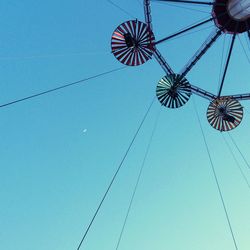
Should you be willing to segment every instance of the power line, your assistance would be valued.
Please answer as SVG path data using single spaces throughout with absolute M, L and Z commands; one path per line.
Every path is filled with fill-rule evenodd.
M 229 136 L 234 145 L 237 149 L 244 161 L 248 168 L 250 169 L 250 166 L 247 160 L 243 154 L 238 146 L 233 138 L 229 132 L 228 134 Z
M 239 35 L 237 36 L 240 42 L 241 46 L 248 61 L 250 64 L 250 58 L 247 53 L 245 48 L 241 40 Z
M 45 95 L 49 93 L 57 91 L 68 87 L 82 83 L 87 81 L 93 79 L 118 71 L 123 69 L 127 67 L 125 66 L 123 67 L 122 67 L 107 71 L 84 79 L 73 82 L 63 85 L 57 87 L 44 91 L 28 96 L 12 101 L 9 102 L 4 104 L 1 104 L 0 107 L 1 108 L 15 104 L 21 102 L 38 97 L 39 96 Z
M 139 0 L 136 1 L 140 4 L 141 7 L 143 7 L 143 3 Z
M 107 55 L 111 52 L 105 51 L 90 51 L 88 52 L 84 52 L 66 53 L 48 54 L 38 55 L 20 56 L 2 56 L 1 55 L 0 60 L 19 60 L 34 59 L 38 59 L 42 58 L 43 59 L 59 57 L 82 56 L 86 56 L 103 55 Z
M 216 184 L 219 194 L 223 207 L 226 217 L 230 231 L 233 241 L 234 245 L 236 250 L 238 250 L 238 249 L 235 237 L 231 224 L 227 209 L 225 203 L 221 189 L 217 176 L 214 165 L 212 159 L 210 151 L 208 145 L 203 128 L 202 127 L 200 118 L 194 101 L 193 102 L 195 111 L 198 121 L 202 135 L 203 139 L 206 149 L 209 159 L 212 170 Z
M 210 12 L 198 9 L 191 8 L 189 7 L 181 6 L 170 3 L 164 2 L 162 2 L 152 1 L 158 4 L 167 5 L 171 7 L 174 7 L 183 9 L 190 10 L 194 11 L 209 14 L 207 13 L 211 13 Z
M 238 161 L 235 156 L 231 147 L 225 138 L 223 134 L 224 133 L 221 133 L 224 141 L 228 148 L 237 166 L 240 171 L 240 172 L 248 187 L 250 190 L 250 184 L 240 165 Z
M 110 0 L 105 0 L 108 2 L 118 9 L 125 13 L 127 15 L 135 19 L 137 18 L 132 14 L 121 7 L 117 4 Z
M 133 191 L 129 204 L 126 214 L 121 231 L 119 237 L 116 247 L 116 250 L 118 250 L 127 222 L 131 209 L 133 203 L 138 187 L 145 165 L 146 159 L 147 159 L 150 148 L 152 141 L 159 119 L 160 111 L 159 111 L 156 117 L 156 119 L 153 126 L 152 132 L 150 136 L 149 140 L 144 157 L 141 165 L 137 179 Z
M 140 122 L 139 126 L 134 135 L 123 157 L 118 167 L 109 184 L 98 206 L 94 213 L 94 214 L 84 233 L 84 234 L 77 248 L 77 250 L 79 250 L 81 247 L 92 225 L 98 213 L 110 190 L 117 176 L 120 171 L 127 156 L 138 134 L 148 115 L 155 100 L 155 97 L 154 97 L 145 114 L 143 117 L 142 121 Z

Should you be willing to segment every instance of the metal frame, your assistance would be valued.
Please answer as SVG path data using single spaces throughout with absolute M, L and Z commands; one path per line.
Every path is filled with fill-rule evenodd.
M 182 70 L 181 73 L 184 77 L 189 72 L 221 35 L 224 27 L 220 28 L 217 28 L 206 40 Z M 157 41 L 154 43 L 155 51 L 153 55 L 160 65 L 166 74 L 173 74 L 174 72 L 169 65 L 156 46 L 161 43 L 179 35 L 191 30 L 208 22 L 214 20 L 214 17 L 211 18 L 182 30 L 175 33 Z M 191 92 L 210 101 L 212 101 L 217 98 L 221 97 L 221 94 L 223 86 L 231 56 L 235 40 L 236 34 L 237 33 L 233 33 L 230 49 L 228 54 L 226 63 L 218 94 L 216 95 L 209 92 L 203 89 L 198 87 L 191 84 Z M 144 6 L 145 22 L 153 32 L 151 12 L 151 0 L 144 0 Z M 213 6 L 217 3 L 213 2 L 190 1 L 186 0 L 157 0 L 159 1 L 172 2 L 188 4 L 198 4 Z M 250 100 L 250 92 L 245 94 L 241 94 L 224 96 L 222 97 L 228 97 L 233 98 L 237 100 Z M 250 32 L 248 29 L 247 33 L 250 41 Z

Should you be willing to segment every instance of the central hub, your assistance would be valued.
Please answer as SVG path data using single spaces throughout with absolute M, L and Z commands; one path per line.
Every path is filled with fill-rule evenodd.
M 226 113 L 226 109 L 224 107 L 220 107 L 219 109 L 219 113 L 222 115 L 224 115 Z
M 229 0 L 227 6 L 228 12 L 233 19 L 240 21 L 244 21 L 250 18 L 250 0 Z
M 135 45 L 135 41 L 131 34 L 129 33 L 125 33 L 124 36 L 125 42 L 128 48 L 134 47 Z
M 242 33 L 247 31 L 250 30 L 250 0 L 215 0 L 212 14 L 215 20 L 215 23 L 217 27 L 223 30 L 223 32 L 228 33 Z

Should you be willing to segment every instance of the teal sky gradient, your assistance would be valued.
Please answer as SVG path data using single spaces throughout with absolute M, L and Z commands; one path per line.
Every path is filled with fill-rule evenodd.
M 128 67 L 118 72 L 88 81 L 82 84 L 1 109 L 0 138 L 0 250 L 72 250 L 76 249 L 87 226 L 155 93 L 156 84 L 164 76 L 164 72 L 154 59 L 139 67 Z M 159 119 L 142 176 L 120 246 L 119 250 L 235 250 L 194 109 L 194 99 L 203 126 L 236 238 L 239 250 L 250 250 L 250 191 L 224 141 L 221 133 L 213 129 L 207 122 L 206 113 L 209 101 L 193 95 L 185 106 L 177 110 L 165 109 L 156 101 L 130 151 L 122 169 L 115 182 L 81 249 L 88 250 L 111 250 L 115 248 L 133 189 L 157 115 L 161 109 Z M 1 21 L 0 40 L 0 104 L 30 95 L 122 66 L 111 53 L 110 42 L 113 30 L 121 23 L 131 18 L 105 0 L 56 0 L 50 1 L 10 0 L 0 2 Z M 210 7 L 193 7 L 196 11 L 179 8 L 159 3 L 152 3 L 153 28 L 157 40 L 210 15 Z M 223 43 L 225 60 L 231 36 L 224 34 L 187 76 L 189 82 L 216 94 L 218 90 Z M 159 49 L 174 70 L 178 73 L 215 27 L 210 23 L 201 31 L 158 45 Z M 250 78 L 249 63 L 238 37 L 222 94 L 237 94 L 250 92 Z M 250 162 L 249 152 L 250 140 L 249 134 L 250 106 L 248 101 L 243 101 L 244 117 L 240 126 L 230 133 L 246 158 Z M 140 20 L 144 20 L 143 7 L 138 0 L 112 0 Z M 228 135 L 224 133 L 246 177 L 250 183 L 250 172 Z M 240 38 L 249 58 L 250 54 L 249 40 L 242 34 Z

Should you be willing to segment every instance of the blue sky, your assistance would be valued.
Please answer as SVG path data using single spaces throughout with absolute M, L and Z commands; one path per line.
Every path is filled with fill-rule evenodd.
M 67 250 L 76 248 L 113 174 L 121 160 L 145 112 L 154 96 L 157 82 L 165 74 L 155 60 L 151 60 L 143 66 L 125 69 L 87 82 L 82 84 L 1 109 L 0 178 L 0 250 Z M 119 250 L 183 250 L 208 250 L 235 249 L 230 234 L 194 109 L 194 99 L 203 126 L 239 248 L 243 250 L 249 250 L 250 218 L 250 191 L 224 141 L 221 133 L 213 129 L 207 122 L 206 112 L 209 101 L 192 95 L 190 102 L 178 110 L 165 109 L 156 101 L 135 142 L 114 185 L 81 249 L 92 250 L 115 249 L 129 201 L 156 117 L 160 110 L 160 115 L 140 183 L 120 246 Z M 113 30 L 121 23 L 131 18 L 105 0 L 23 1 L 10 0 L 0 3 L 1 23 L 0 81 L 1 85 L 0 104 L 122 66 L 111 54 L 110 41 Z M 184 9 L 158 3 L 152 3 L 153 25 L 155 36 L 159 39 L 201 19 L 209 17 L 210 7 L 195 7 L 197 11 Z M 225 48 L 225 56 L 230 40 L 230 36 L 223 36 L 186 77 L 191 83 L 217 94 L 223 43 Z M 212 30 L 214 25 L 209 24 L 201 31 L 158 45 L 159 49 L 174 70 L 178 73 Z M 248 61 L 238 37 L 222 94 L 250 93 L 249 80 L 250 74 Z M 230 133 L 249 162 L 249 102 L 243 101 L 244 117 L 241 125 Z M 114 1 L 140 20 L 144 19 L 140 1 L 128 0 Z M 250 171 L 226 133 L 225 138 L 231 146 L 236 158 L 246 177 L 250 180 Z M 240 38 L 249 57 L 250 50 L 243 34 Z

